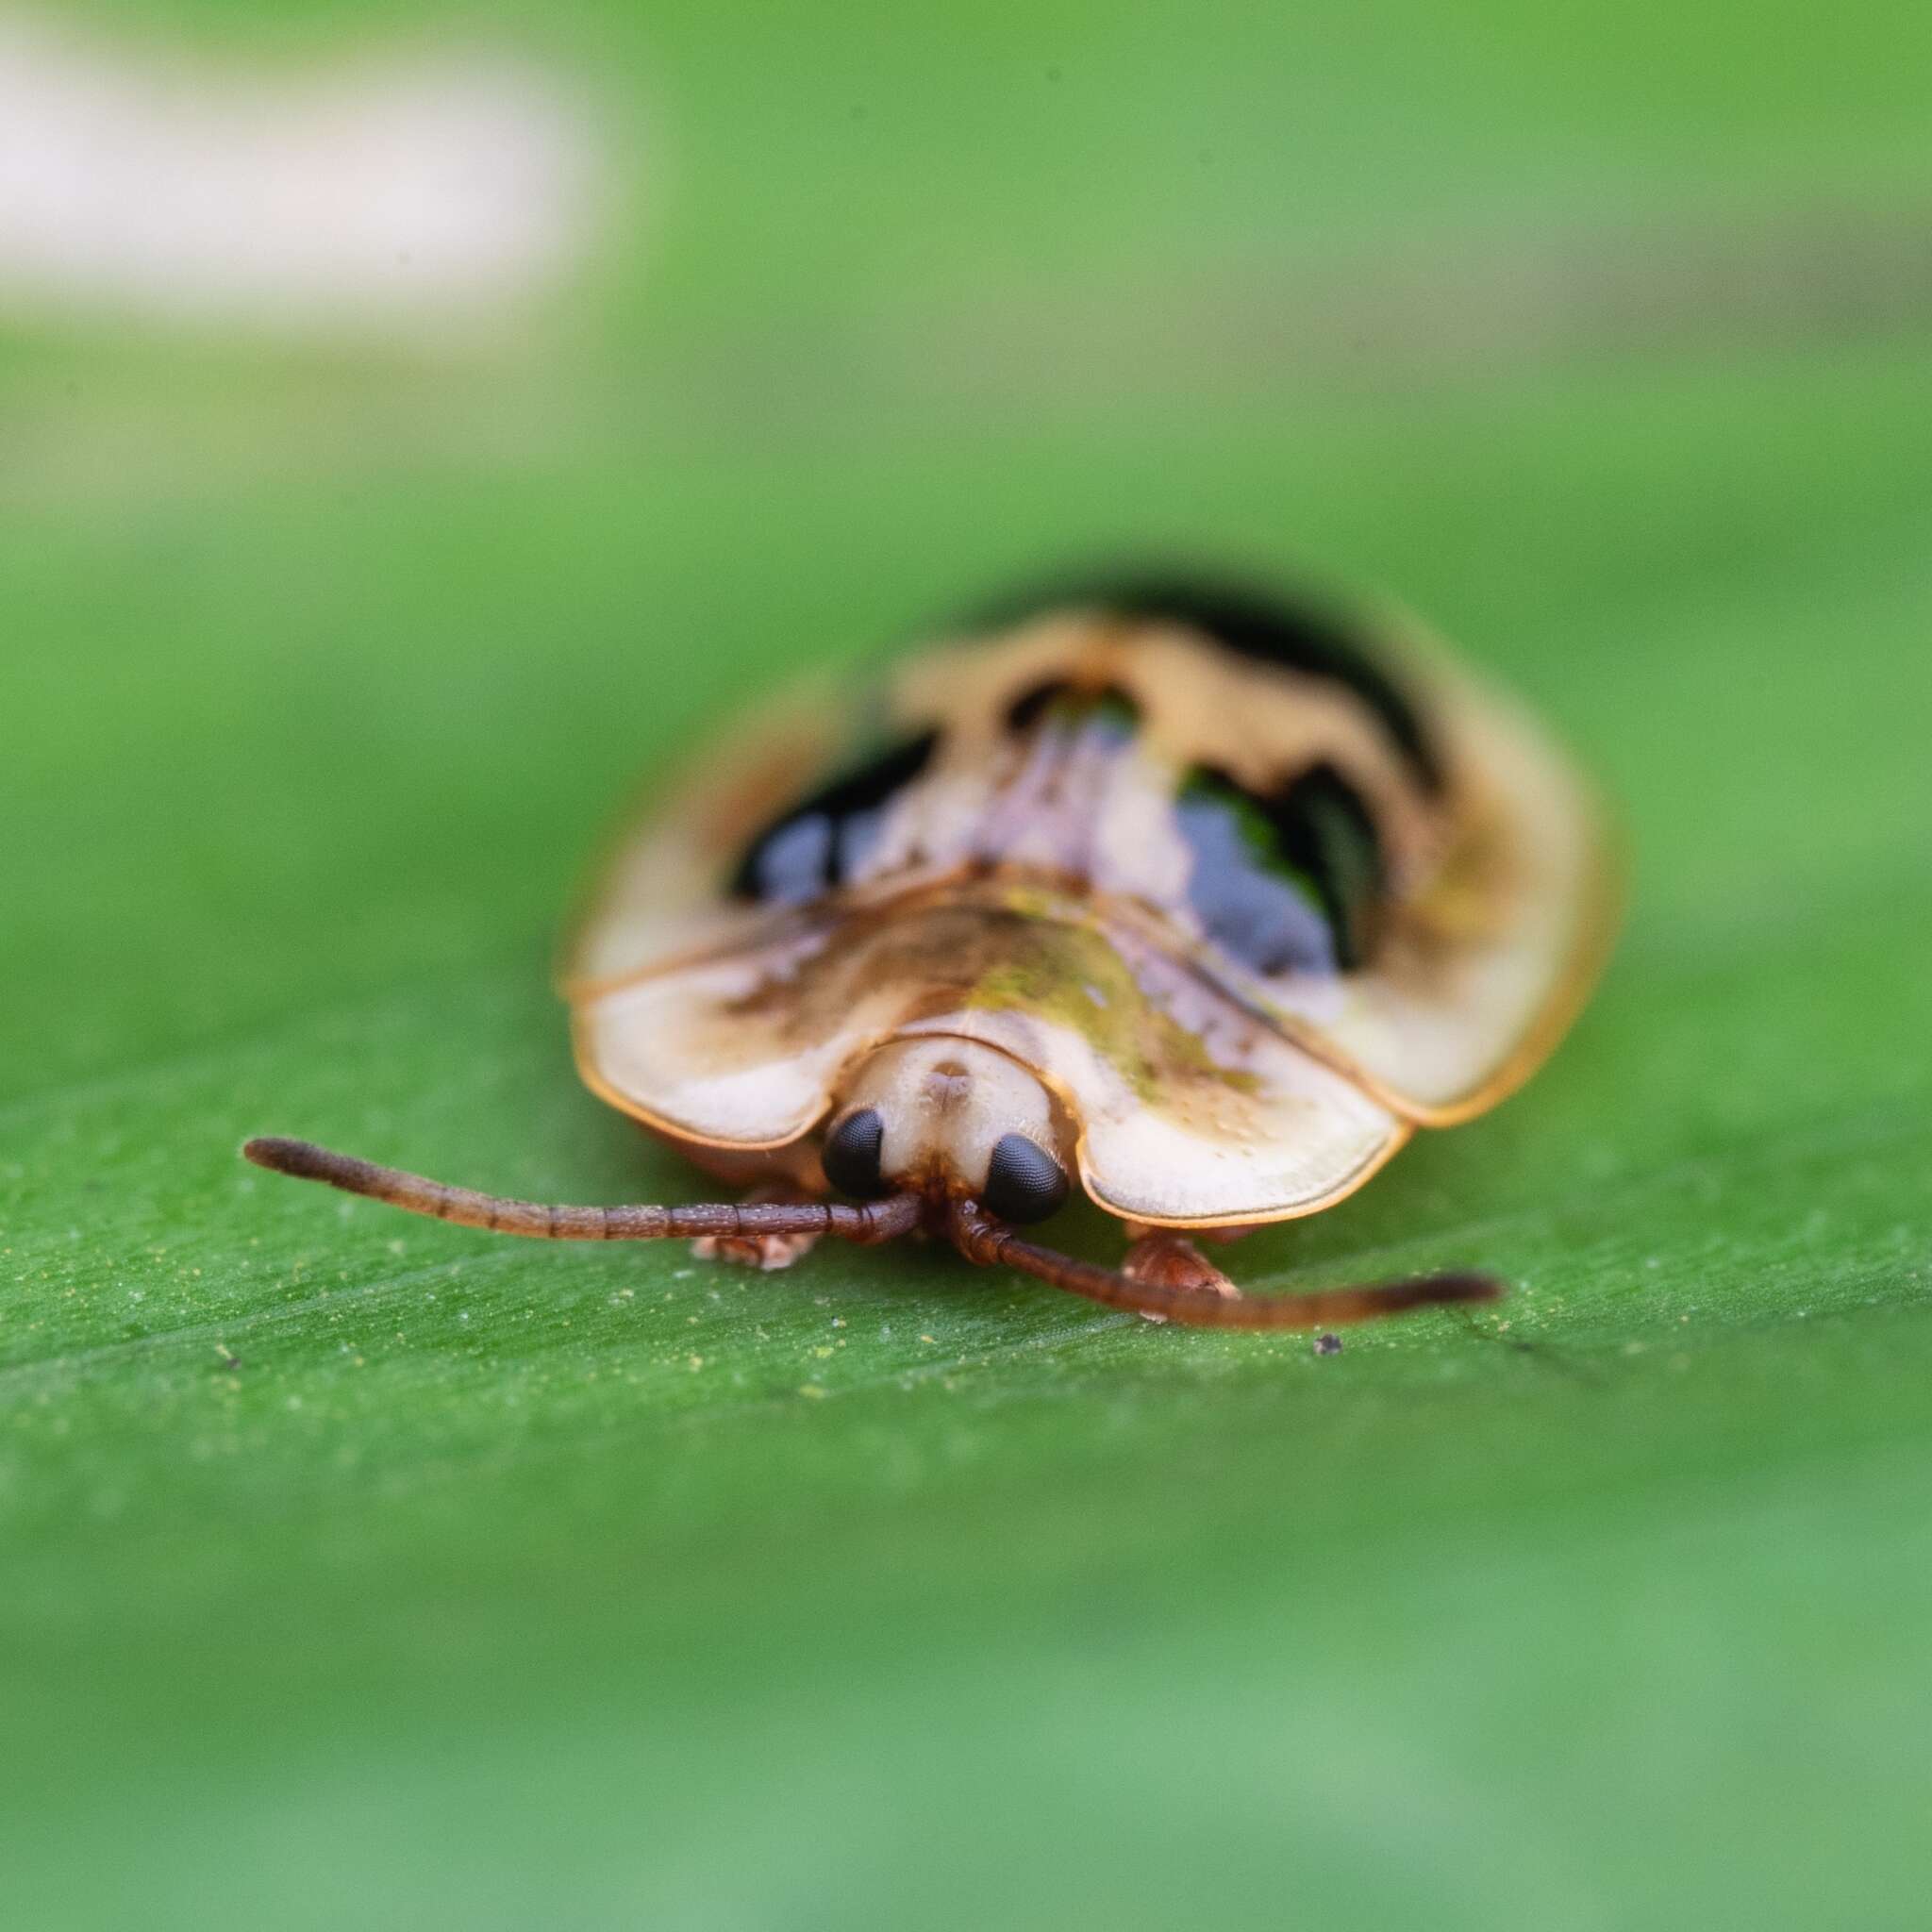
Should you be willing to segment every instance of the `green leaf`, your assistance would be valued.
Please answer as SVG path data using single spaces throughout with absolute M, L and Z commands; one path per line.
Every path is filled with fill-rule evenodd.
M 1927 184 L 1902 8 L 1840 8 L 1831 33 L 1509 10 L 1501 38 L 1409 4 L 1366 14 L 1180 15 L 1140 33 L 1092 6 L 757 25 L 682 7 L 559 22 L 558 50 L 665 104 L 663 218 L 556 329 L 455 364 L 49 327 L 7 344 L 0 1179 L 0 1790 L 11 1921 L 53 1924 L 1883 1924 L 1913 1918 L 1927 1774 L 1925 1634 L 1932 1611 L 1932 1194 L 1926 318 L 1826 255 L 1837 302 L 1810 307 L 1770 269 L 1814 259 L 1790 203 L 1917 208 Z M 823 1252 L 776 1277 L 702 1267 L 681 1249 L 554 1250 L 417 1222 L 244 1168 L 244 1134 L 293 1132 L 476 1185 L 561 1200 L 700 1198 L 704 1183 L 579 1089 L 546 979 L 551 935 L 616 802 L 801 661 L 849 658 L 1041 566 L 1140 542 L 1395 591 L 1549 714 L 1597 773 L 1628 834 L 1631 916 L 1607 981 L 1557 1060 L 1493 1117 L 1419 1142 L 1344 1208 L 1229 1251 L 1243 1282 L 1271 1289 L 1478 1265 L 1515 1284 L 1504 1307 L 1309 1341 L 1157 1329 L 924 1249 Z M 1770 278 L 1701 277 L 1703 222 Z M 1350 334 L 1351 290 L 1422 292 Z M 183 8 L 214 44 L 250 9 Z

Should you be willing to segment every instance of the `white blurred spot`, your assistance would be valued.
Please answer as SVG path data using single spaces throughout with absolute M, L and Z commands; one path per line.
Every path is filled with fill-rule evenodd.
M 502 308 L 554 283 L 578 260 L 590 237 L 594 172 L 587 116 L 550 78 L 512 63 L 453 51 L 273 71 L 81 42 L 16 18 L 0 18 L 0 303 L 8 308 L 90 311 L 300 329 L 416 330 Z

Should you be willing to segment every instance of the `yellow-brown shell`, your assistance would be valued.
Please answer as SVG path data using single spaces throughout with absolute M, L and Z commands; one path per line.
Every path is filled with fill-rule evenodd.
M 1365 1181 L 1420 1124 L 1447 1124 L 1481 1112 L 1534 1070 L 1578 1006 L 1607 938 L 1609 896 L 1602 834 L 1591 799 L 1564 759 L 1517 707 L 1453 668 L 1436 647 L 1307 626 L 1271 656 L 1209 603 L 1142 597 L 1055 600 L 1028 620 L 905 659 L 864 708 L 822 689 L 739 724 L 615 851 L 562 974 L 583 1077 L 610 1103 L 672 1136 L 711 1148 L 778 1149 L 823 1123 L 854 1059 L 890 1037 L 942 1033 L 987 1041 L 1038 1072 L 1077 1124 L 1081 1182 L 1104 1208 L 1149 1224 L 1228 1225 L 1290 1218 L 1329 1206 Z M 1236 796 L 1273 794 L 1312 770 L 1327 774 L 1373 825 L 1378 863 L 1373 949 L 1363 959 L 1263 970 L 1217 939 L 1177 801 L 1204 771 Z M 747 889 L 747 858 L 795 801 L 850 762 L 861 731 L 919 752 L 869 807 L 823 889 L 764 897 Z

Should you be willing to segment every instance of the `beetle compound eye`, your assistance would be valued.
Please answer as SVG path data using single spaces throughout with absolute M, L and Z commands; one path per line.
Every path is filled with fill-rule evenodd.
M 865 1108 L 847 1116 L 828 1134 L 822 1151 L 822 1161 L 827 1179 L 841 1192 L 859 1198 L 876 1198 L 887 1192 L 881 1171 L 883 1120 L 876 1108 Z
M 1022 1224 L 1044 1220 L 1058 1210 L 1066 1198 L 1070 1184 L 1066 1172 L 1052 1156 L 1022 1133 L 1010 1132 L 998 1141 L 991 1154 L 984 1192 L 984 1205 L 1000 1219 Z

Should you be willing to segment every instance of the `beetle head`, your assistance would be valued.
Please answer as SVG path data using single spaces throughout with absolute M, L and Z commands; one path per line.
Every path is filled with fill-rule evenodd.
M 833 1115 L 821 1150 L 826 1176 L 835 1188 L 864 1199 L 914 1191 L 933 1199 L 975 1199 L 1005 1222 L 1026 1223 L 1044 1219 L 1061 1206 L 1070 1189 L 1073 1135 L 1041 1080 L 1018 1062 L 983 1043 L 945 1036 L 890 1041 L 860 1062 Z

